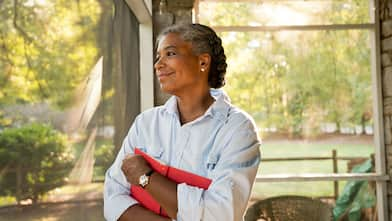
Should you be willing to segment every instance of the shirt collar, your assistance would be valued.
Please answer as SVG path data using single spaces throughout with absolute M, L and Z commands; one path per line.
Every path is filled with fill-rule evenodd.
M 209 116 L 216 118 L 222 121 L 225 121 L 228 115 L 231 106 L 230 99 L 224 91 L 220 89 L 219 90 L 215 89 L 211 89 L 210 92 L 214 99 L 215 99 L 214 103 L 210 106 L 202 117 L 203 118 Z M 178 117 L 179 117 L 178 112 L 176 96 L 171 96 L 166 103 L 165 102 L 164 109 L 170 114 L 172 114 Z
M 215 117 L 220 120 L 223 121 L 224 121 L 227 119 L 228 113 L 230 109 L 231 105 L 229 97 L 222 91 L 222 93 L 211 93 L 215 100 L 215 102 L 209 107 L 204 115 L 205 116 L 212 116 L 213 118 Z
M 174 115 L 178 116 L 177 102 L 176 97 L 177 96 L 171 96 L 166 102 L 164 105 L 164 109 L 170 114 L 174 114 Z

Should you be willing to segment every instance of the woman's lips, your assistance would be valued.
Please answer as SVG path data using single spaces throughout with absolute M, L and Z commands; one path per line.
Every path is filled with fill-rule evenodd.
M 158 78 L 160 79 L 165 78 L 175 73 L 173 72 L 158 72 Z

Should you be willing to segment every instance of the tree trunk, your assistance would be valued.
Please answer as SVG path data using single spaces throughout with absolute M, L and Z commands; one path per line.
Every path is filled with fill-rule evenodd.
M 113 14 L 113 2 L 104 0 L 98 0 L 101 10 L 99 21 L 97 27 L 97 45 L 99 50 L 98 54 L 103 57 L 103 67 L 101 101 L 96 113 L 95 118 L 95 122 L 101 126 L 113 124 L 112 119 L 113 119 L 111 110 L 110 110 L 113 97 L 107 97 L 104 95 L 113 88 L 112 61 L 112 55 L 111 51 L 112 45 Z
M 16 196 L 17 205 L 20 205 L 20 203 L 22 199 L 22 168 L 20 164 L 18 164 L 16 170 L 16 194 L 15 198 Z

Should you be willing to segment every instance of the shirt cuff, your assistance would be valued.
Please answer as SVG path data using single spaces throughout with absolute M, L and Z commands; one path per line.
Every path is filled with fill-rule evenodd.
M 177 186 L 178 209 L 177 216 L 177 221 L 192 221 L 190 220 L 200 221 L 202 216 L 203 209 L 202 202 L 202 195 L 204 190 L 196 187 L 188 186 L 187 184 L 183 183 Z
M 105 218 L 109 221 L 117 221 L 120 217 L 125 211 L 125 210 L 134 205 L 139 203 L 136 200 L 131 197 L 127 195 L 117 195 L 119 196 L 115 196 L 109 200 L 104 201 Z

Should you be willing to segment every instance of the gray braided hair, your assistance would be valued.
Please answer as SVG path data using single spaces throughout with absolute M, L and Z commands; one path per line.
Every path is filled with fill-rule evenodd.
M 220 37 L 216 34 L 214 30 L 207 26 L 199 24 L 181 24 L 168 27 L 161 32 L 157 39 L 158 43 L 162 37 L 170 33 L 175 33 L 179 34 L 184 41 L 191 42 L 193 51 L 194 54 L 198 55 L 204 53 L 208 53 L 211 57 L 211 61 L 208 81 L 210 88 L 222 88 L 225 84 L 225 76 L 227 65 L 226 58 Z

